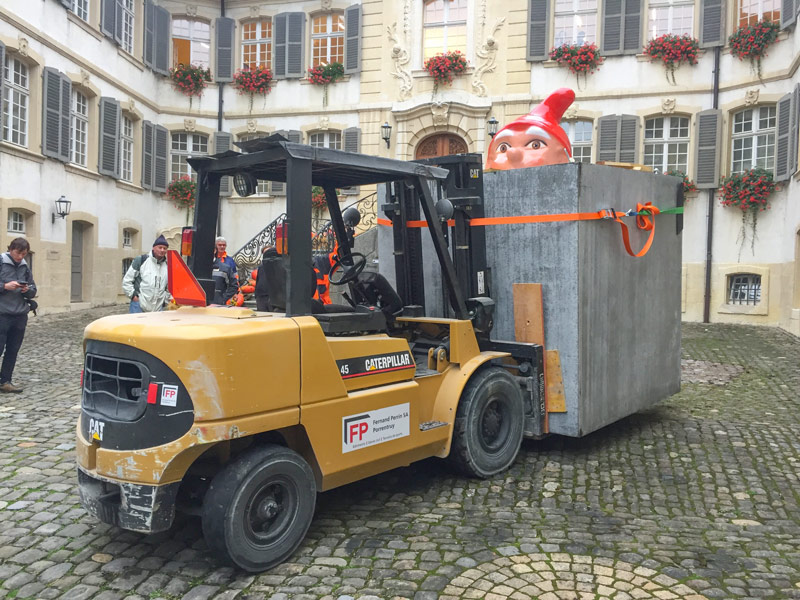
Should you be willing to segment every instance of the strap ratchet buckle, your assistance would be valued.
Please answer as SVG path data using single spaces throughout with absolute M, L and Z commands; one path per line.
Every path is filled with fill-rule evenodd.
M 617 212 L 612 208 L 606 208 L 599 211 L 603 220 L 616 220 L 618 217 Z

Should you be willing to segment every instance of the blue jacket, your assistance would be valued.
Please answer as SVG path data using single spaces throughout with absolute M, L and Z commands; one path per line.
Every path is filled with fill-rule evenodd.
M 0 314 L 13 315 L 23 315 L 28 313 L 30 309 L 27 299 L 35 297 L 37 290 L 30 268 L 24 259 L 18 263 L 14 262 L 9 253 L 5 252 L 0 255 Z M 12 280 L 28 283 L 28 290 L 24 295 L 19 289 L 13 290 L 5 290 L 4 285 Z

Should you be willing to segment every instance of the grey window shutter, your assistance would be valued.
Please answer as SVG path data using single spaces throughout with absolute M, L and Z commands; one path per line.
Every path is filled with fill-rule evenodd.
M 155 34 L 154 57 L 154 70 L 158 73 L 165 75 L 169 75 L 169 66 L 170 32 L 170 13 L 165 8 L 158 6 L 154 6 L 155 12 Z
M 115 13 L 114 38 L 115 42 L 119 45 L 122 46 L 123 14 L 123 0 L 116 0 Z
M 286 136 L 289 142 L 294 143 L 298 143 L 298 144 L 302 143 L 302 132 L 298 130 L 290 130 Z
M 775 149 L 775 160 L 774 181 L 785 181 L 791 176 L 790 169 L 790 159 L 791 155 L 790 146 L 790 142 L 792 137 L 793 99 L 793 93 L 790 92 L 782 97 L 777 103 L 777 115 Z
M 696 119 L 697 141 L 697 151 L 695 165 L 695 181 L 698 188 L 703 189 L 716 188 L 718 184 L 720 171 L 718 153 L 721 140 L 722 116 L 720 109 L 709 109 L 697 113 Z
M 0 42 L 0 65 L 4 65 L 5 51 L 5 46 L 1 40 Z M 0 76 L 0 104 L 2 104 L 3 92 L 3 85 L 4 77 Z M 0 105 L 0 112 L 2 112 L 1 107 Z M 0 133 L 0 139 L 2 137 Z
M 623 5 L 623 0 L 604 0 L 603 5 L 603 22 L 602 53 L 610 55 L 622 53 Z
M 642 6 L 642 0 L 624 0 L 625 7 L 624 12 L 624 18 L 623 41 L 622 47 L 624 53 L 637 53 L 642 49 L 641 36 L 643 7 Z
M 344 151 L 356 153 L 360 152 L 361 129 L 356 127 L 352 127 L 344 130 L 342 134 L 343 140 L 343 147 Z M 359 192 L 359 186 L 352 186 L 350 187 L 344 188 L 340 191 L 346 195 L 357 195 Z
M 548 30 L 549 20 L 549 12 L 550 0 L 529 0 L 528 24 L 527 54 L 526 59 L 529 61 L 537 61 L 546 60 L 549 55 L 548 48 L 549 34 Z
M 101 174 L 119 178 L 119 163 L 118 159 L 120 116 L 121 112 L 119 103 L 112 98 L 102 97 L 100 101 L 100 136 L 98 170 Z
M 216 18 L 216 81 L 221 82 L 229 82 L 233 81 L 234 64 L 233 55 L 233 49 L 235 21 L 231 18 Z
M 116 39 L 116 27 L 117 19 L 116 15 L 117 9 L 117 0 L 101 0 L 101 21 L 100 25 L 101 31 L 104 35 L 112 39 Z
M 362 18 L 361 5 L 357 4 L 348 7 L 345 11 L 344 17 L 345 21 L 345 56 L 344 73 L 349 74 L 360 72 L 361 68 L 361 28 Z
M 152 0 L 144 0 L 144 31 L 143 54 L 143 61 L 145 65 L 152 69 L 154 68 L 155 38 L 155 18 L 156 12 Z
M 42 139 L 42 153 L 46 156 L 61 159 L 60 152 L 60 138 L 61 130 L 60 126 L 61 104 L 61 85 L 60 72 L 50 67 L 44 67 L 43 72 L 43 93 L 44 97 L 43 106 Z
M 799 151 L 798 146 L 800 143 L 800 84 L 796 84 L 793 90 L 793 107 L 791 129 L 790 135 L 789 176 L 793 175 L 798 169 Z
M 168 161 L 168 142 L 169 134 L 167 129 L 163 126 L 157 125 L 154 129 L 154 144 L 153 191 L 166 192 L 168 173 L 167 165 Z
M 597 161 L 618 161 L 619 137 L 619 128 L 621 120 L 619 116 L 613 115 L 600 117 L 598 120 L 598 134 Z
M 286 36 L 286 77 L 303 77 L 303 59 L 304 37 L 305 13 L 301 12 L 288 13 Z
M 638 141 L 639 119 L 636 115 L 621 115 L 620 121 L 619 146 L 619 161 L 626 163 L 638 163 Z
M 799 0 L 782 0 L 782 6 L 780 18 L 780 25 L 781 29 L 785 29 L 796 22 L 797 15 L 796 8 L 796 4 Z
M 274 64 L 274 73 L 276 78 L 286 78 L 286 33 L 287 13 L 282 13 L 275 16 L 273 20 L 273 28 L 274 38 L 273 42 Z
M 72 5 L 72 0 L 61 0 L 61 5 L 68 9 L 71 9 Z
M 285 195 L 286 191 L 285 183 L 272 181 L 270 183 L 270 195 Z M 289 133 L 283 129 L 273 132 L 287 138 L 289 137 Z
M 214 139 L 214 149 L 215 154 L 225 152 L 231 149 L 232 141 L 232 136 L 229 132 L 216 131 Z M 221 178 L 219 196 L 231 196 L 232 181 L 231 176 L 225 176 Z
M 71 103 L 72 81 L 64 74 L 60 74 L 61 100 L 60 129 L 60 145 L 59 154 L 62 161 L 69 162 L 70 158 L 71 140 Z
M 701 15 L 700 30 L 700 46 L 704 48 L 706 47 L 723 46 L 725 43 L 724 26 L 724 12 L 725 0 L 701 0 L 700 17 Z
M 146 189 L 152 189 L 153 185 L 153 162 L 154 154 L 153 150 L 154 136 L 154 127 L 152 123 L 148 121 L 143 121 L 142 128 L 142 145 L 143 149 L 142 156 L 142 187 Z

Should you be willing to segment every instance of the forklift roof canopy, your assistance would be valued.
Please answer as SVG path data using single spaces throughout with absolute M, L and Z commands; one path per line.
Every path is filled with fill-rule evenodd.
M 197 171 L 203 169 L 207 172 L 225 175 L 247 172 L 259 179 L 280 182 L 287 182 L 287 160 L 292 159 L 311 160 L 312 185 L 340 188 L 401 180 L 416 177 L 443 180 L 447 177 L 448 171 L 437 167 L 325 148 L 319 148 L 289 142 L 277 133 L 268 137 L 236 143 L 245 153 L 229 151 L 212 156 L 189 158 L 188 163 Z

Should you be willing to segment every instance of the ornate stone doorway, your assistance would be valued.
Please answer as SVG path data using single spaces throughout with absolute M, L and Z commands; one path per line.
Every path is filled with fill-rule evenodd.
M 467 144 L 463 139 L 456 135 L 447 133 L 443 133 L 430 136 L 422 140 L 417 146 L 415 153 L 415 159 L 429 158 L 455 154 L 468 153 L 468 148 Z

